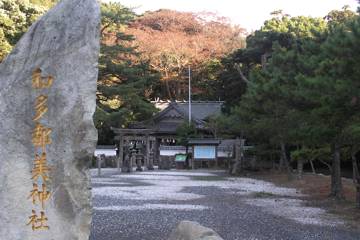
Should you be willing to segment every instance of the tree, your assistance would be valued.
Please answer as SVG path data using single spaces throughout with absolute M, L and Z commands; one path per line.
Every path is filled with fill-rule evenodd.
M 233 27 L 223 19 L 210 14 L 203 14 L 185 13 L 169 10 L 160 10 L 153 12 L 147 12 L 130 25 L 126 32 L 135 36 L 134 45 L 137 45 L 142 53 L 142 58 L 150 63 L 151 68 L 161 73 L 162 86 L 159 90 L 159 97 L 169 99 L 181 99 L 186 97 L 187 93 L 187 69 L 190 64 L 193 74 L 194 94 L 199 95 L 205 92 L 203 89 L 208 89 L 200 78 L 211 75 L 212 68 L 217 59 L 234 50 L 244 46 L 242 35 L 243 30 L 238 27 Z M 209 70 L 209 74 L 200 72 Z
M 275 43 L 280 48 L 289 49 L 296 45 L 298 40 L 304 38 L 315 38 L 319 32 L 323 32 L 326 27 L 325 21 L 319 18 L 301 17 L 291 17 L 286 14 L 279 13 L 269 20 L 265 22 L 261 29 L 248 36 L 246 40 L 246 48 L 238 50 L 222 60 L 222 64 L 225 69 L 218 76 L 221 83 L 220 97 L 225 100 L 227 113 L 231 107 L 236 106 L 240 101 L 249 83 L 249 79 L 252 71 L 266 69 L 271 58 Z
M 45 7 L 47 9 L 48 9 L 53 6 L 59 1 L 57 0 L 30 0 L 30 3 L 40 6 Z
M 322 59 L 317 70 L 316 76 L 305 79 L 307 85 L 306 92 L 309 99 L 317 104 L 310 112 L 317 121 L 318 125 L 314 124 L 317 129 L 322 129 L 322 137 L 331 143 L 333 155 L 332 168 L 332 182 L 331 195 L 337 198 L 343 198 L 343 193 L 341 179 L 341 170 L 340 166 L 341 162 L 341 149 L 346 143 L 348 138 L 353 138 L 355 132 L 350 130 L 357 128 L 358 124 L 353 120 L 358 119 L 358 113 L 360 108 L 359 95 L 360 90 L 359 75 L 359 59 L 356 53 L 360 52 L 359 44 L 360 28 L 360 19 L 358 18 L 331 29 L 328 37 L 322 48 Z
M 352 19 L 355 19 L 357 16 L 358 15 L 349 8 L 351 7 L 347 5 L 343 7 L 342 10 L 334 10 L 328 13 L 328 15 L 323 19 L 327 20 L 329 27 L 331 28 L 335 27 L 340 24 L 343 24 Z
M 45 12 L 45 8 L 31 4 L 25 1 L 17 0 L 16 1 L 10 0 L 2 0 L 0 3 L 0 62 L 2 61 L 21 37 L 27 30 L 30 25 L 41 15 Z
M 358 60 L 359 18 L 354 19 L 353 14 L 348 14 L 349 18 L 333 18 L 332 23 L 328 22 L 328 28 L 323 20 L 302 17 L 292 18 L 285 17 L 277 18 L 267 21 L 261 30 L 248 39 L 248 47 L 236 54 L 245 62 L 240 71 L 244 69 L 249 70 L 245 80 L 247 84 L 245 93 L 241 98 L 241 103 L 231 112 L 238 120 L 242 129 L 246 132 L 251 133 L 258 143 L 264 143 L 268 141 L 273 145 L 280 146 L 280 155 L 288 169 L 288 161 L 290 149 L 297 146 L 299 150 L 291 155 L 298 158 L 312 146 L 312 153 L 331 145 L 332 160 L 330 165 L 323 157 L 322 162 L 329 166 L 331 170 L 331 195 L 338 199 L 342 199 L 341 170 L 340 166 L 342 150 L 346 145 L 351 145 L 354 150 L 352 156 L 356 152 L 355 141 L 357 134 L 359 114 L 359 71 Z M 259 54 L 266 55 L 266 62 L 259 59 Z M 357 164 L 354 160 L 354 173 L 359 171 Z M 245 58 L 245 53 L 253 53 L 251 58 Z
M 148 119 L 156 110 L 149 100 L 153 93 L 154 86 L 158 81 L 158 74 L 151 70 L 146 62 L 139 59 L 140 54 L 135 47 L 130 46 L 134 40 L 133 36 L 124 33 L 127 26 L 136 16 L 131 9 L 125 7 L 118 3 L 104 3 L 101 5 L 102 15 L 102 24 L 101 29 L 102 37 L 101 52 L 99 62 L 99 74 L 97 98 L 97 109 L 94 118 L 95 124 L 99 131 L 99 144 L 107 144 L 112 143 L 113 135 L 110 127 L 125 127 L 132 122 Z
M 249 74 L 248 81 L 252 84 L 246 84 L 247 91 L 241 98 L 240 107 L 233 109 L 233 114 L 239 115 L 238 120 L 243 127 L 254 136 L 258 136 L 265 139 L 259 140 L 266 142 L 269 138 L 270 144 L 279 146 L 280 152 L 280 168 L 286 168 L 290 176 L 291 171 L 288 150 L 289 143 L 294 143 L 299 136 L 302 117 L 299 111 L 309 104 L 303 97 L 296 92 L 299 83 L 295 77 L 299 74 L 312 71 L 313 65 L 308 65 L 309 59 L 311 62 L 311 54 L 307 54 L 308 61 L 299 61 L 303 52 L 307 51 L 312 54 L 317 48 L 306 44 L 320 40 L 318 35 L 326 29 L 325 21 L 319 19 L 300 17 L 290 18 L 285 16 L 280 19 L 276 18 L 266 22 L 263 28 L 250 39 L 250 50 L 242 50 L 237 56 L 241 56 L 240 60 L 252 59 L 246 62 Z M 268 58 L 265 65 L 261 61 L 259 54 L 267 54 Z M 253 52 L 258 53 L 253 57 L 247 59 L 245 53 L 251 53 Z
M 177 140 L 177 144 L 186 146 L 188 145 L 188 141 L 190 138 L 194 138 L 199 136 L 196 127 L 194 123 L 189 124 L 187 121 L 184 121 L 176 130 Z
M 318 146 L 314 145 L 310 146 L 303 145 L 298 149 L 291 152 L 291 156 L 293 160 L 297 162 L 298 168 L 298 175 L 300 179 L 302 177 L 303 165 L 304 163 L 309 162 L 311 166 L 312 170 L 312 171 L 315 175 L 316 171 L 316 170 L 314 166 L 314 161 L 318 161 L 327 166 L 330 172 L 332 171 L 331 165 L 328 163 L 331 158 L 331 153 L 330 146 L 326 145 L 322 145 Z

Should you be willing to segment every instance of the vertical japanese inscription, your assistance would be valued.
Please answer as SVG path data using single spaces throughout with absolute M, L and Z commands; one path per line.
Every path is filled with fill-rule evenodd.
M 48 111 L 47 101 L 49 96 L 42 94 L 44 90 L 51 87 L 53 83 L 53 77 L 50 76 L 45 78 L 41 76 L 41 69 L 36 69 L 32 75 L 32 88 L 37 91 L 41 91 L 35 101 L 34 107 L 35 113 L 33 119 L 35 126 L 32 132 L 32 142 L 35 149 L 33 167 L 31 173 L 32 174 L 33 188 L 30 192 L 28 199 L 31 199 L 35 209 L 34 208 L 27 224 L 32 226 L 32 230 L 48 230 L 49 228 L 47 223 L 48 219 L 46 216 L 45 211 L 46 202 L 50 199 L 51 193 L 48 186 L 50 182 L 50 173 L 51 169 L 47 162 L 46 146 L 52 144 L 51 137 L 52 129 L 45 126 L 41 122 L 42 119 Z M 39 216 L 37 213 L 37 209 L 39 213 Z

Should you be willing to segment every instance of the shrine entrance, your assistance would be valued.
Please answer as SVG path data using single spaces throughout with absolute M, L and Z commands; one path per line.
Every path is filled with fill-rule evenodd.
M 115 140 L 118 146 L 117 169 L 127 172 L 132 171 L 132 167 L 137 166 L 137 170 L 141 171 L 143 167 L 148 170 L 154 169 L 154 165 L 159 166 L 159 169 L 169 169 L 175 166 L 174 155 L 174 151 L 177 153 L 187 153 L 186 151 L 178 148 L 185 148 L 185 146 L 176 146 L 177 132 L 178 128 L 189 120 L 188 111 L 188 102 L 159 102 L 158 105 L 162 110 L 147 120 L 140 122 L 131 123 L 127 128 L 111 128 L 115 135 Z M 198 132 L 205 136 L 212 135 L 206 125 L 206 119 L 213 115 L 220 114 L 221 110 L 222 102 L 192 102 L 192 123 L 195 125 Z M 160 150 L 163 152 L 160 157 Z
M 154 158 L 156 146 L 156 139 L 150 135 L 154 132 L 149 129 L 123 129 L 113 128 L 114 133 L 116 133 L 115 139 L 118 143 L 118 150 L 117 167 L 118 171 L 127 172 L 131 172 L 134 165 L 136 164 L 136 171 L 142 171 L 144 166 L 148 170 L 154 170 Z

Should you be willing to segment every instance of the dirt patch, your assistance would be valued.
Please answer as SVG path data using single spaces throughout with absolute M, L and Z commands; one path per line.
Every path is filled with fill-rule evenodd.
M 284 187 L 296 188 L 306 195 L 303 199 L 307 200 L 309 205 L 326 209 L 328 212 L 339 216 L 346 221 L 348 226 L 360 230 L 360 209 L 355 208 L 356 191 L 352 180 L 343 178 L 343 185 L 345 198 L 343 201 L 339 201 L 329 198 L 330 188 L 330 178 L 331 177 L 319 174 L 304 174 L 303 178 L 298 180 L 295 174 L 293 179 L 289 181 L 288 175 L 274 171 L 260 172 L 247 173 L 246 176 L 271 182 L 279 186 Z
M 226 178 L 222 176 L 193 176 L 192 179 L 196 181 L 222 181 L 226 180 Z

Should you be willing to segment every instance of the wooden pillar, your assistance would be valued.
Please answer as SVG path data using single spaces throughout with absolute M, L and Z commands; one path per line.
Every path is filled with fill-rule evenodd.
M 147 163 L 146 166 L 148 170 L 154 170 L 152 159 L 150 159 L 150 155 L 151 147 L 150 145 L 151 143 L 149 135 L 147 135 L 146 138 L 146 159 Z
M 146 134 L 145 139 L 146 148 L 145 159 L 145 166 L 147 170 L 149 168 L 149 164 L 150 148 L 149 136 L 150 135 Z
M 98 174 L 98 176 L 101 176 L 101 165 L 102 155 L 99 155 L 95 158 L 97 158 Z
M 241 170 L 242 162 L 242 150 L 241 141 L 238 137 L 235 142 L 235 161 L 234 165 L 233 165 L 231 170 L 231 174 L 234 174 L 232 175 L 239 173 Z
M 195 155 L 194 146 L 192 146 L 192 159 L 191 166 L 192 164 L 192 169 L 195 169 Z
M 160 143 L 161 139 L 157 138 L 156 137 L 154 144 L 154 161 L 156 158 L 156 160 L 159 166 L 160 162 Z
M 143 171 L 142 166 L 142 160 L 141 162 L 143 155 L 141 154 L 136 154 L 135 157 L 136 167 L 136 171 Z
M 136 164 L 136 157 L 134 152 L 132 152 L 131 155 L 129 163 L 129 172 L 133 172 L 133 168 L 135 162 Z
M 118 137 L 120 137 L 119 144 L 119 155 L 117 159 L 117 166 L 118 172 L 122 171 L 120 170 L 121 168 L 121 164 L 123 164 L 124 148 L 123 150 L 124 146 L 124 137 L 122 134 Z
M 215 168 L 218 168 L 219 167 L 218 158 L 218 147 L 216 144 L 215 149 Z

